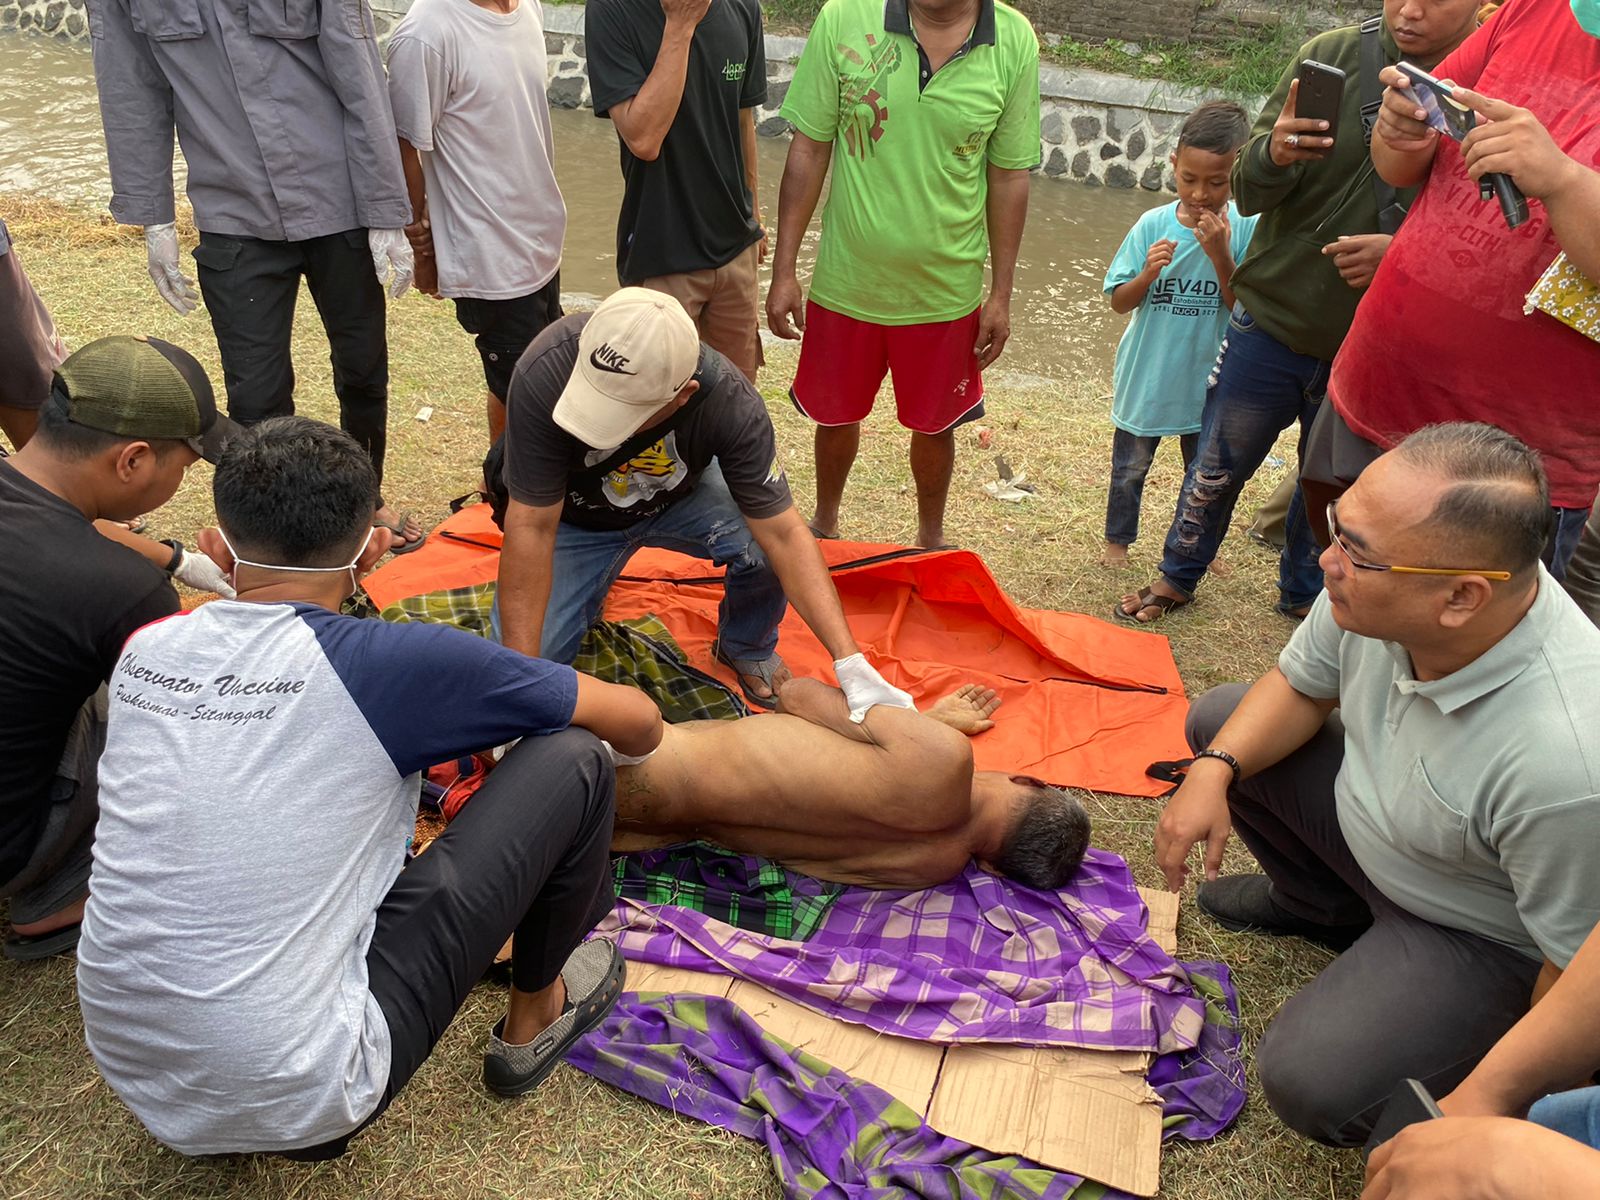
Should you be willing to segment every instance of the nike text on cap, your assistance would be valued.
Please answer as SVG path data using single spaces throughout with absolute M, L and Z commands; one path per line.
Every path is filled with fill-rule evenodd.
M 615 292 L 596 309 L 581 333 L 576 365 L 552 413 L 557 425 L 593 449 L 610 449 L 621 445 L 687 385 L 698 365 L 700 346 L 697 328 L 674 297 L 644 288 L 628 287 Z

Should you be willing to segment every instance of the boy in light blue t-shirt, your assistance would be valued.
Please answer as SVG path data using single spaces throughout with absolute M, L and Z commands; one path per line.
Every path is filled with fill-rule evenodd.
M 1103 563 L 1122 564 L 1136 536 L 1143 486 L 1161 438 L 1178 435 L 1186 467 L 1196 447 L 1208 370 L 1219 349 L 1235 299 L 1230 284 L 1235 264 L 1244 257 L 1257 217 L 1241 217 L 1231 201 L 1230 171 L 1251 127 L 1244 109 L 1231 102 L 1215 101 L 1199 106 L 1184 119 L 1172 159 L 1180 199 L 1144 214 L 1128 233 L 1109 267 L 1103 286 L 1115 312 L 1135 314 L 1118 346 L 1114 369 L 1113 444 Z

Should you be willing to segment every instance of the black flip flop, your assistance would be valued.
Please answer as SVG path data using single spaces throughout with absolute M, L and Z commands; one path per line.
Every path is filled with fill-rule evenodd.
M 777 707 L 777 696 L 773 678 L 777 667 L 783 665 L 781 657 L 775 652 L 766 659 L 736 659 L 726 654 L 718 641 L 712 644 L 712 653 L 714 658 L 735 672 L 742 693 L 749 704 L 766 711 L 775 711 Z M 767 686 L 770 694 L 763 696 L 752 692 L 746 681 L 747 677 L 754 677 Z
M 1156 623 L 1172 612 L 1193 603 L 1192 598 L 1177 599 L 1158 594 L 1148 587 L 1142 589 L 1137 593 L 1138 607 L 1131 613 L 1124 611 L 1121 600 L 1113 605 L 1112 614 L 1116 619 L 1142 626 L 1148 626 Z M 1138 614 L 1151 606 L 1159 610 L 1159 615 L 1147 621 L 1139 621 Z
M 405 525 L 413 516 L 408 512 L 402 514 L 397 522 L 391 523 L 377 520 L 373 521 L 373 527 L 388 529 L 396 539 L 390 546 L 389 553 L 395 556 L 399 556 L 411 553 L 421 548 L 428 541 L 429 533 L 425 531 L 414 541 L 405 540 Z
M 80 938 L 81 924 L 76 922 L 55 930 L 32 936 L 14 934 L 8 935 L 0 949 L 0 954 L 7 960 L 19 962 L 39 961 L 64 954 L 75 949 Z

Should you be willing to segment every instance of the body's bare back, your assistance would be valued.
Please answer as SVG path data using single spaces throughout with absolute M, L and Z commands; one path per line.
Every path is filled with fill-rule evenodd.
M 616 850 L 633 850 L 697 838 L 774 860 L 820 878 L 879 887 L 922 887 L 949 879 L 963 868 L 974 850 L 971 750 L 959 727 L 979 732 L 998 701 L 980 689 L 966 689 L 942 702 L 934 716 L 880 706 L 871 710 L 863 724 L 846 730 L 842 694 L 813 680 L 794 680 L 782 692 L 786 712 L 734 721 L 691 722 L 669 727 L 657 753 L 642 766 L 618 769 Z

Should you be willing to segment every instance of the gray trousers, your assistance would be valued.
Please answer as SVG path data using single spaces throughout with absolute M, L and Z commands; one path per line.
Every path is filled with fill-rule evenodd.
M 78 712 L 51 790 L 51 807 L 25 868 L 10 880 L 0 881 L 0 898 L 10 898 L 10 919 L 13 925 L 30 925 L 87 896 L 94 832 L 98 814 L 97 763 L 106 743 L 107 693 L 103 684 Z
M 1329 924 L 1357 923 L 1371 916 L 1372 927 L 1284 1005 L 1255 1048 L 1257 1071 L 1267 1100 L 1284 1124 L 1309 1137 L 1336 1146 L 1362 1146 L 1393 1088 L 1405 1077 L 1418 1078 L 1437 1097 L 1453 1089 L 1526 1010 L 1541 963 L 1501 943 L 1422 920 L 1393 903 L 1366 878 L 1345 841 L 1335 811 L 1334 784 L 1344 753 L 1344 730 L 1336 712 L 1305 747 L 1228 791 L 1233 827 L 1272 881 L 1274 900 L 1299 916 Z M 1225 685 L 1205 693 L 1191 705 L 1186 732 L 1192 748 L 1206 747 L 1244 695 L 1244 685 Z

